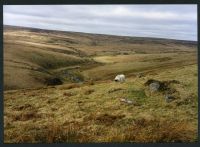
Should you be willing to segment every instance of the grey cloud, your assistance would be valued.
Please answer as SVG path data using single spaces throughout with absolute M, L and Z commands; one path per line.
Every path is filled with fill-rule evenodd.
M 31 27 L 35 27 L 45 29 L 50 29 L 81 32 L 96 33 L 106 34 L 135 36 L 144 37 L 156 37 L 177 39 L 186 40 L 197 40 L 197 5 L 44 5 L 30 6 L 26 5 L 22 6 L 16 6 L 8 5 L 4 7 L 4 24 L 11 25 Z

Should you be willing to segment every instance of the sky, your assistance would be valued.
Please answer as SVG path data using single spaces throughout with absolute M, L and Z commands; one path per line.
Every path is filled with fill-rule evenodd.
M 107 34 L 125 36 L 150 37 L 175 39 L 182 40 L 192 40 L 197 41 L 197 5 L 185 5 L 180 5 L 3 5 L 3 21 L 4 25 L 9 25 L 31 27 L 44 29 L 57 30 L 68 31 L 81 32 L 103 34 Z

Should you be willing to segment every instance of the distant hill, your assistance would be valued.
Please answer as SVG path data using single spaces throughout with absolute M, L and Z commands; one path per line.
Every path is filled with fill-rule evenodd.
M 129 55 L 129 60 L 126 62 L 134 63 L 132 55 L 139 54 L 143 58 L 149 54 L 166 54 L 163 56 L 170 55 L 170 56 L 181 53 L 184 56 L 193 54 L 188 58 L 183 59 L 188 60 L 191 58 L 190 62 L 184 62 L 188 64 L 193 61 L 196 62 L 196 58 L 193 59 L 197 51 L 197 42 L 193 41 L 189 41 L 166 39 L 153 38 L 135 37 L 119 36 L 73 32 L 56 31 L 12 26 L 4 25 L 4 86 L 5 90 L 8 89 L 29 88 L 34 87 L 42 87 L 46 85 L 51 85 L 68 82 L 81 82 L 91 77 L 91 75 L 95 76 L 93 71 L 99 72 L 102 70 L 107 72 L 102 73 L 105 79 L 119 72 L 134 73 L 133 69 L 127 70 L 128 69 L 116 70 L 116 66 L 120 66 L 114 63 L 108 65 L 108 64 L 101 60 L 105 57 L 103 56 L 116 57 L 108 60 L 118 60 L 122 61 L 123 55 Z M 102 79 L 94 77 L 92 79 L 100 80 Z M 109 67 L 113 71 L 107 71 Z M 150 57 L 154 59 L 154 56 Z M 104 69 L 104 65 L 106 65 Z

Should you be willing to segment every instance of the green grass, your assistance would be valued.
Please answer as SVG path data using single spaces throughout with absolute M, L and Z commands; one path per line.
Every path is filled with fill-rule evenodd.
M 55 69 L 57 68 L 69 66 L 83 63 L 87 61 L 88 60 L 83 60 L 77 57 L 69 56 L 63 56 L 63 57 L 61 56 L 53 55 L 46 53 L 34 52 L 30 52 L 32 53 L 26 53 L 30 55 L 29 56 L 25 56 L 19 55 L 22 57 L 20 58 L 26 59 L 31 62 L 35 63 L 42 67 L 46 69 Z
M 144 90 L 143 89 L 137 90 L 130 88 L 131 89 L 127 92 L 130 93 L 128 95 L 128 99 L 132 100 L 136 100 L 139 104 L 141 104 L 145 103 L 147 97 Z

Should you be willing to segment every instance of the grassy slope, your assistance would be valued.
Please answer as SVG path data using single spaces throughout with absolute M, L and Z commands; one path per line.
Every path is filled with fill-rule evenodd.
M 5 142 L 92 142 L 177 142 L 192 142 L 197 140 L 197 112 L 197 65 L 191 65 L 169 70 L 163 70 L 156 74 L 149 74 L 142 78 L 128 78 L 125 83 L 121 84 L 110 81 L 99 82 L 92 84 L 85 84 L 81 85 L 75 84 L 69 84 L 41 89 L 37 89 L 8 91 L 4 93 L 4 114 Z M 143 84 L 146 80 L 152 78 L 162 80 L 178 80 L 180 84 L 171 84 L 179 93 L 180 97 L 170 103 L 166 103 L 162 94 L 158 93 L 149 95 L 148 90 Z M 120 102 L 120 98 L 127 98 L 136 102 L 136 105 L 130 105 Z
M 98 61 L 99 62 L 106 63 L 105 65 L 83 71 L 83 75 L 86 77 L 97 80 L 106 79 L 110 79 L 114 77 L 117 73 L 123 73 L 127 75 L 132 75 L 132 76 L 136 73 L 143 72 L 143 73 L 152 71 L 157 72 L 158 72 L 164 68 L 169 68 L 180 67 L 185 65 L 196 64 L 197 62 L 197 57 L 196 53 L 184 53 L 180 54 L 176 53 L 166 53 L 162 54 L 139 54 L 127 55 L 109 56 L 105 56 L 95 57 L 94 59 Z M 102 73 L 100 74 L 97 73 Z
M 58 44 L 54 45 L 51 41 L 57 39 L 56 37 L 47 34 L 47 33 L 32 31 L 28 29 L 24 30 L 19 28 L 15 29 L 11 27 L 5 28 L 4 37 L 4 77 L 5 89 L 15 89 L 22 88 L 39 87 L 44 86 L 43 82 L 45 78 L 57 76 L 49 70 L 54 69 L 75 65 L 80 65 L 88 63 L 95 63 L 91 60 L 88 60 L 87 57 L 80 57 L 82 54 L 82 52 L 74 49 L 68 48 L 70 46 L 57 42 Z
M 198 106 L 197 101 L 197 47 L 196 42 L 159 39 L 115 36 L 68 32 L 50 31 L 6 26 L 4 34 L 4 87 L 6 91 L 4 93 L 4 126 L 5 130 L 4 135 L 5 142 L 104 142 L 192 142 L 197 140 L 197 110 Z M 171 86 L 178 91 L 178 98 L 170 103 L 166 103 L 161 93 L 150 94 L 147 88 L 143 84 L 150 78 L 161 80 L 178 80 L 181 84 L 172 84 Z M 66 83 L 61 86 L 45 87 L 44 79 L 52 78 L 53 77 L 59 77 Z M 124 84 L 115 83 L 112 81 L 117 73 L 125 73 L 127 80 Z M 84 84 L 71 84 L 71 76 L 75 76 L 85 80 Z M 120 102 L 120 98 L 127 98 L 136 102 L 136 105 L 128 105 Z M 141 78 L 134 76 L 138 73 L 144 73 L 145 76 Z
M 53 31 L 34 29 L 8 26 L 4 26 L 4 86 L 5 90 L 13 89 L 37 87 L 43 87 L 45 84 L 45 80 L 51 79 L 55 77 L 59 78 L 64 82 L 72 82 L 71 79 L 78 78 L 87 80 L 89 78 L 93 80 L 101 80 L 97 73 L 102 72 L 104 79 L 108 79 L 119 72 L 125 72 L 126 74 L 130 74 L 136 71 L 147 70 L 147 68 L 160 67 L 158 66 L 169 64 L 166 58 L 172 58 L 170 65 L 180 65 L 180 61 L 184 60 L 183 65 L 191 64 L 196 62 L 196 57 L 194 57 L 196 53 L 196 44 L 195 42 L 148 38 L 126 37 L 106 35 L 89 34 L 83 33 L 67 32 Z M 70 70 L 70 75 L 76 75 L 76 77 L 65 78 L 69 75 L 69 66 L 71 68 L 79 66 L 81 68 L 77 70 Z M 115 63 L 108 64 L 103 61 L 106 56 Z M 155 58 L 160 58 L 161 55 L 164 59 L 160 59 L 161 63 L 158 61 L 151 61 Z M 150 61 L 151 67 L 146 63 Z M 135 58 L 139 59 L 135 63 Z M 141 62 L 145 58 L 146 62 Z M 176 62 L 177 59 L 179 63 Z

